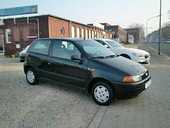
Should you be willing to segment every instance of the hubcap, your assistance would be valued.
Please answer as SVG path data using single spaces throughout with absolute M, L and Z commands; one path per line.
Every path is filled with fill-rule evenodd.
M 33 83 L 35 79 L 34 73 L 32 71 L 28 71 L 27 74 L 27 78 L 30 83 Z
M 96 87 L 94 91 L 94 95 L 96 100 L 102 103 L 107 102 L 109 98 L 109 93 L 108 89 L 104 86 L 102 85 L 100 85 Z

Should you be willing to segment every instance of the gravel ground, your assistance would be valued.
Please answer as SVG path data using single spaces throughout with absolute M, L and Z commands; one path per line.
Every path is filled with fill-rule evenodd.
M 56 82 L 44 80 L 41 81 L 39 86 L 30 86 L 26 83 L 22 68 L 22 64 L 1 64 L 0 67 L 0 103 L 1 101 L 0 108 L 0 126 L 3 128 L 32 128 L 36 127 L 41 128 L 52 128 L 56 127 L 58 128 L 87 127 L 91 119 L 96 112 L 98 107 L 85 93 L 80 90 L 74 88 L 72 89 L 65 86 L 56 84 Z

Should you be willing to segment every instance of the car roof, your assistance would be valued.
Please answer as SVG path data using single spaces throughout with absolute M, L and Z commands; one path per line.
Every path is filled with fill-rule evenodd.
M 74 41 L 83 41 L 85 39 L 75 38 L 40 38 L 37 40 L 61 40 Z
M 113 41 L 115 39 L 110 39 L 102 38 L 98 38 L 94 40 L 108 41 Z

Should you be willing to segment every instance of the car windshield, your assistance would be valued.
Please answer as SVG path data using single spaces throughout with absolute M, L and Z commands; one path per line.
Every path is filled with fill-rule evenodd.
M 106 42 L 110 44 L 108 45 L 111 45 L 113 47 L 123 47 L 119 42 L 112 40 L 107 40 Z
M 105 47 L 96 41 L 90 40 L 83 40 L 85 41 L 81 41 L 80 45 L 82 46 L 84 50 L 90 57 L 95 58 L 102 58 L 111 57 L 115 57 L 116 55 L 109 49 Z

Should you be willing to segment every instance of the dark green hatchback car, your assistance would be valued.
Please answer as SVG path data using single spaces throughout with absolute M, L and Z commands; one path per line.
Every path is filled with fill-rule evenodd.
M 150 74 L 146 68 L 141 65 L 123 57 L 117 56 L 111 51 L 95 41 L 90 40 L 72 39 L 50 39 L 38 39 L 33 42 L 28 50 L 25 61 L 24 67 L 24 71 L 26 75 L 26 79 L 29 84 L 33 85 L 37 84 L 40 78 L 46 78 L 51 79 L 70 85 L 75 85 L 75 86 L 86 90 L 91 93 L 94 100 L 97 104 L 104 105 L 109 105 L 115 97 L 119 96 L 120 94 L 125 96 L 132 95 L 137 95 L 143 91 L 150 86 L 151 82 L 151 78 Z

